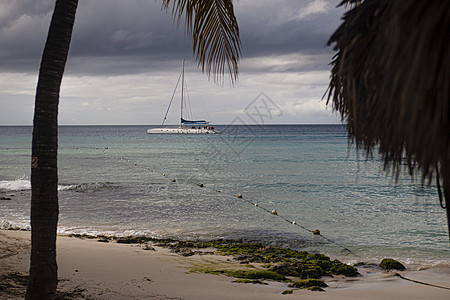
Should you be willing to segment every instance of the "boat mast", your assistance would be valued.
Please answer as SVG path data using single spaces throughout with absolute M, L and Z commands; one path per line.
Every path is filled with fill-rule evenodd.
M 182 127 L 182 123 L 183 109 L 183 102 L 184 86 L 184 60 L 183 58 L 182 65 L 182 85 L 181 94 L 180 117 L 180 127 Z

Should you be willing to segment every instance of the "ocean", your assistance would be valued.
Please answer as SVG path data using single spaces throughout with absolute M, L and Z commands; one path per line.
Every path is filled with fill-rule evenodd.
M 349 143 L 344 125 L 238 125 L 234 126 L 215 126 L 223 133 L 214 135 L 149 135 L 145 131 L 153 126 L 61 126 L 59 130 L 59 146 L 58 155 L 60 215 L 58 233 L 103 234 L 120 236 L 143 235 L 161 238 L 192 239 L 238 239 L 323 253 L 347 262 L 378 262 L 385 257 L 395 258 L 415 268 L 450 266 L 450 255 L 445 210 L 440 208 L 435 186 L 427 187 L 403 174 L 396 180 L 383 170 L 383 165 L 376 154 L 369 160 Z M 8 127 L 3 125 L 0 129 L 0 197 L 12 199 L 0 201 L 0 228 L 19 227 L 29 229 L 29 217 L 31 192 L 30 180 L 31 126 Z M 311 234 L 317 228 L 322 235 Z

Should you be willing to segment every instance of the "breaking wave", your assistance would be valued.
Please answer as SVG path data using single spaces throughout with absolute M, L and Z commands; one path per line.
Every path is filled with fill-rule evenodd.
M 71 184 L 64 184 L 58 185 L 58 191 L 68 191 L 70 190 L 78 192 L 87 192 L 98 191 L 104 189 L 117 188 L 110 182 L 101 182 L 97 183 L 93 183 Z M 0 180 L 0 191 L 24 191 L 31 190 L 31 181 L 23 177 L 22 178 L 13 180 Z
M 0 230 L 9 230 L 13 229 L 18 230 L 24 230 L 29 231 L 31 230 L 31 226 L 30 225 L 29 220 L 20 222 L 21 221 L 15 221 L 15 222 L 8 220 L 3 220 L 1 221 L 0 222 Z
M 0 191 L 13 191 L 30 190 L 31 188 L 31 183 L 29 179 L 21 178 L 20 179 L 12 180 L 1 180 L 0 183 Z

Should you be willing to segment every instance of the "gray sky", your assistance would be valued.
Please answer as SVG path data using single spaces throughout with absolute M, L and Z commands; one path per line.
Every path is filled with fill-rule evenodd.
M 59 121 L 60 125 L 83 124 L 160 124 L 171 97 L 180 72 L 182 59 L 186 58 L 186 80 L 194 118 L 206 118 L 216 124 L 229 124 L 238 118 L 247 124 L 261 121 L 245 118 L 250 106 L 263 91 L 276 112 L 260 122 L 278 124 L 292 123 L 300 124 L 340 123 L 340 119 L 322 99 L 328 85 L 333 50 L 326 46 L 327 39 L 338 26 L 344 10 L 336 7 L 340 0 L 234 0 L 234 6 L 238 21 L 243 45 L 239 79 L 233 88 L 227 79 L 221 84 L 215 83 L 199 70 L 192 53 L 192 45 L 185 33 L 183 25 L 177 28 L 170 12 L 161 11 L 161 0 L 80 0 L 77 13 L 69 57 L 62 85 L 60 98 Z M 0 125 L 32 125 L 35 91 L 40 61 L 55 0 L 0 0 Z M 169 124 L 178 122 L 178 108 L 174 107 L 169 115 Z

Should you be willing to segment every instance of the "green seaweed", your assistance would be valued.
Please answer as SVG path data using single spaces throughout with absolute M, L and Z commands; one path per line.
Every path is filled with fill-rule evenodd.
M 322 277 L 323 276 L 327 276 L 328 274 L 327 272 L 323 270 L 320 266 L 307 266 L 309 267 L 304 270 L 303 270 L 299 277 L 303 279 L 318 279 Z
M 303 263 L 299 262 L 294 262 L 296 263 L 285 263 L 277 265 L 269 269 L 271 271 L 276 272 L 285 276 L 302 277 L 302 273 L 308 268 Z
M 321 287 L 325 287 L 329 286 L 323 281 L 318 279 L 306 279 L 298 281 L 297 281 L 289 285 L 289 287 L 302 288 L 306 288 L 316 286 Z
M 96 239 L 97 237 L 97 236 L 85 234 L 71 234 L 67 235 L 70 237 L 74 237 L 82 239 Z
M 116 239 L 117 244 L 118 243 L 125 244 L 137 244 L 142 243 L 144 242 L 142 238 L 138 237 L 123 237 Z
M 359 275 L 357 269 L 349 265 L 343 263 L 337 260 L 335 260 L 334 259 L 333 264 L 330 270 L 332 274 L 337 275 L 343 275 L 349 277 L 355 277 Z
M 309 253 L 302 251 L 297 251 L 289 249 L 278 247 L 266 247 L 260 243 L 243 243 L 240 241 L 217 240 L 209 243 L 209 246 L 216 248 L 218 253 L 222 255 L 237 256 L 247 255 L 249 254 L 262 257 L 259 262 L 267 263 L 282 262 L 293 262 L 300 259 L 306 257 Z
M 330 276 L 333 274 L 340 274 L 348 276 L 355 276 L 358 274 L 356 269 L 348 265 L 342 263 L 337 260 L 332 262 L 328 256 L 321 254 L 309 254 L 301 259 L 293 262 L 285 263 L 281 263 L 269 269 L 276 272 L 277 272 L 286 276 L 291 276 L 298 277 L 304 279 L 312 278 L 314 279 L 318 279 L 324 276 Z
M 289 294 L 293 294 L 294 289 L 293 291 L 292 289 L 290 290 L 285 290 L 281 293 L 284 295 Z
M 238 279 L 232 282 L 235 283 L 246 283 L 255 284 L 268 285 L 267 283 L 260 280 L 256 280 L 242 279 Z
M 231 277 L 249 279 L 270 279 L 276 281 L 285 281 L 288 279 L 282 275 L 276 272 L 274 272 L 266 270 L 225 270 L 224 274 Z
M 330 258 L 327 256 L 323 254 L 310 254 L 304 259 L 309 265 L 316 266 L 317 266 L 323 269 L 324 270 L 330 270 L 333 265 Z
M 385 270 L 406 270 L 406 269 L 403 264 L 393 259 L 389 258 L 384 258 L 379 265 L 380 267 L 381 268 Z
M 191 270 L 194 272 L 198 272 L 217 275 L 225 275 L 231 277 L 250 280 L 267 279 L 277 281 L 287 281 L 287 278 L 280 274 L 271 271 L 258 269 L 250 270 L 246 270 L 224 269 L 216 269 L 209 267 L 196 267 Z

